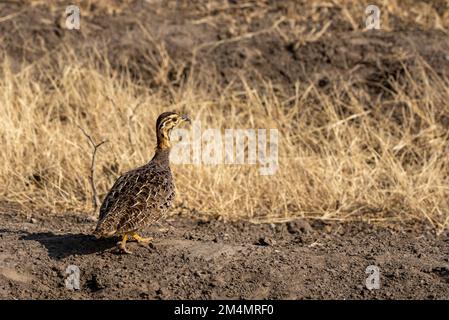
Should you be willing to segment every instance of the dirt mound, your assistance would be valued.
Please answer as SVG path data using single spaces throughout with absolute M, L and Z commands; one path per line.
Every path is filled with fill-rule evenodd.
M 90 233 L 96 223 L 84 216 L 67 214 L 51 216 L 34 215 L 33 218 L 5 213 L 1 216 L 0 245 L 0 294 L 2 298 L 30 299 L 229 299 L 303 299 L 314 298 L 337 299 L 402 298 L 449 299 L 449 234 L 437 236 L 423 226 L 378 228 L 362 223 L 350 223 L 342 225 L 300 220 L 277 224 L 253 224 L 245 222 L 224 223 L 219 221 L 203 221 L 175 218 L 163 225 L 149 229 L 147 233 L 155 237 L 153 248 L 140 247 L 134 243 L 130 244 L 133 255 L 119 255 L 113 252 L 115 240 L 96 240 Z M 66 270 L 72 264 L 80 269 L 80 289 L 73 291 L 65 288 Z M 378 266 L 380 273 L 380 289 L 368 290 L 365 285 L 367 276 L 366 269 L 369 265 Z
M 313 82 L 321 88 L 348 82 L 367 88 L 376 95 L 386 91 L 389 82 L 404 76 L 408 67 L 413 75 L 416 61 L 422 59 L 441 76 L 449 76 L 449 43 L 447 35 L 442 31 L 425 29 L 393 18 L 393 27 L 388 30 L 371 31 L 365 32 L 356 30 L 343 19 L 344 15 L 336 8 L 319 11 L 321 19 L 332 17 L 332 23 L 326 27 L 321 21 L 312 23 L 308 5 L 287 1 L 260 7 L 255 3 L 241 11 L 233 7 L 210 9 L 198 3 L 186 4 L 168 4 L 131 1 L 126 6 L 126 10 L 119 10 L 113 15 L 105 15 L 103 10 L 92 8 L 84 10 L 80 30 L 67 30 L 64 26 L 64 5 L 56 6 L 51 10 L 43 4 L 32 7 L 17 4 L 0 7 L 0 15 L 8 17 L 0 26 L 0 33 L 4 35 L 0 45 L 18 71 L 23 65 L 45 59 L 52 60 L 52 55 L 68 47 L 75 49 L 78 58 L 94 53 L 99 54 L 99 62 L 105 54 L 113 62 L 112 69 L 121 72 L 130 72 L 136 80 L 147 86 L 179 85 L 194 78 L 208 86 L 215 86 L 218 94 L 228 85 L 237 89 L 241 87 L 241 74 L 253 87 L 261 88 L 264 81 L 272 82 L 275 88 L 290 94 L 295 91 L 295 85 L 306 86 Z M 292 17 L 293 22 L 286 18 L 291 7 L 305 14 Z

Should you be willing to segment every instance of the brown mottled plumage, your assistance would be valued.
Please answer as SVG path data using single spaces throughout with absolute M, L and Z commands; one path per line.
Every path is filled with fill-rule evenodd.
M 126 253 L 131 253 L 125 246 L 129 236 L 142 243 L 148 243 L 153 239 L 140 237 L 136 232 L 140 229 L 164 217 L 175 196 L 174 184 L 169 164 L 170 142 L 170 131 L 184 121 L 191 121 L 185 116 L 181 116 L 172 112 L 165 112 L 159 116 L 156 123 L 157 143 L 155 154 L 151 161 L 145 165 L 130 171 L 120 176 L 106 196 L 101 206 L 99 220 L 94 235 L 98 237 L 108 237 L 120 235 L 124 238 L 118 243 L 119 249 Z

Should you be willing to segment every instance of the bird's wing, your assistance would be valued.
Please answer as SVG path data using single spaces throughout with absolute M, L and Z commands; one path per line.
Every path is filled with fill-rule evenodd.
M 121 194 L 123 194 L 123 190 L 129 189 L 129 183 L 133 172 L 131 171 L 120 176 L 115 182 L 105 197 L 100 208 L 99 213 L 99 221 L 103 220 L 111 209 L 116 206 Z
M 174 198 L 174 187 L 172 181 L 170 170 L 157 170 L 157 168 L 148 168 L 142 167 L 123 174 L 115 183 L 105 198 L 100 209 L 99 225 L 103 224 L 116 231 L 125 231 L 134 230 L 145 225 L 147 221 L 156 220 L 160 218 L 167 210 Z

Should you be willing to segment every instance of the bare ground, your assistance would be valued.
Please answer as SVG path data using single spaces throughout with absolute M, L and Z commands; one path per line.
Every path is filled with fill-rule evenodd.
M 131 242 L 132 255 L 121 255 L 114 252 L 115 239 L 97 240 L 89 234 L 96 223 L 83 215 L 72 214 L 27 216 L 22 214 L 4 212 L 1 216 L 0 237 L 0 297 L 10 299 L 240 299 L 371 299 L 397 298 L 449 299 L 449 237 L 447 233 L 436 236 L 430 228 L 420 224 L 404 223 L 383 228 L 360 222 L 342 224 L 300 220 L 276 224 L 252 224 L 248 222 L 225 223 L 217 220 L 207 221 L 174 217 L 162 226 L 149 228 L 145 234 L 155 237 L 153 248 L 142 247 Z M 64 286 L 65 272 L 69 265 L 77 265 L 81 272 L 80 290 L 70 291 Z M 370 264 L 380 268 L 380 289 L 369 290 L 365 287 L 366 269 Z
M 224 14 L 221 10 L 207 9 L 205 3 L 184 3 L 180 8 L 178 2 L 171 1 L 154 4 L 142 1 L 129 1 L 129 5 L 112 15 L 94 9 L 82 17 L 82 27 L 79 31 L 67 30 L 64 26 L 64 3 L 50 10 L 45 4 L 31 7 L 19 3 L 0 5 L 0 16 L 9 17 L 0 24 L 0 51 L 6 53 L 14 70 L 19 70 L 30 63 L 35 64 L 50 61 L 60 52 L 69 48 L 74 49 L 79 59 L 96 52 L 99 56 L 99 65 L 106 56 L 114 71 L 129 72 L 135 80 L 149 89 L 170 86 L 181 86 L 190 81 L 196 81 L 209 88 L 210 92 L 220 94 L 224 90 L 238 90 L 242 88 L 241 75 L 253 86 L 263 88 L 262 82 L 269 81 L 273 84 L 274 90 L 291 94 L 299 83 L 301 88 L 315 82 L 321 91 L 348 82 L 371 93 L 373 98 L 388 99 L 390 81 L 403 79 L 407 73 L 417 74 L 416 62 L 421 59 L 440 76 L 449 77 L 449 45 L 447 34 L 437 29 L 427 29 L 392 18 L 392 31 L 380 30 L 361 31 L 362 25 L 355 31 L 347 22 L 341 21 L 342 15 L 325 10 L 319 13 L 319 23 L 310 21 L 309 13 L 303 11 L 310 8 L 304 3 L 287 1 L 264 4 L 255 2 L 242 11 L 230 4 L 229 11 Z M 299 34 L 284 17 L 287 10 L 294 10 L 296 27 L 302 30 Z M 162 64 L 164 55 L 170 59 L 168 65 L 159 69 L 153 68 L 149 64 Z M 445 5 L 434 3 L 436 9 L 446 11 Z M 329 29 L 323 27 L 324 22 L 331 22 Z M 363 23 L 363 14 L 357 22 Z M 322 36 L 315 35 L 327 30 Z

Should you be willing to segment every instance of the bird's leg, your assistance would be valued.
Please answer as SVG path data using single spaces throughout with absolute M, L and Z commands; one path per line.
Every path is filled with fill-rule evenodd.
M 118 248 L 120 252 L 124 253 L 131 254 L 132 252 L 126 248 L 126 242 L 128 238 L 128 234 L 125 233 L 122 237 L 122 240 L 117 243 L 117 248 Z
M 150 245 L 150 244 L 153 239 L 152 237 L 145 238 L 140 236 L 136 233 L 134 233 L 136 232 L 132 233 L 132 237 L 140 244 L 147 245 L 147 246 Z

